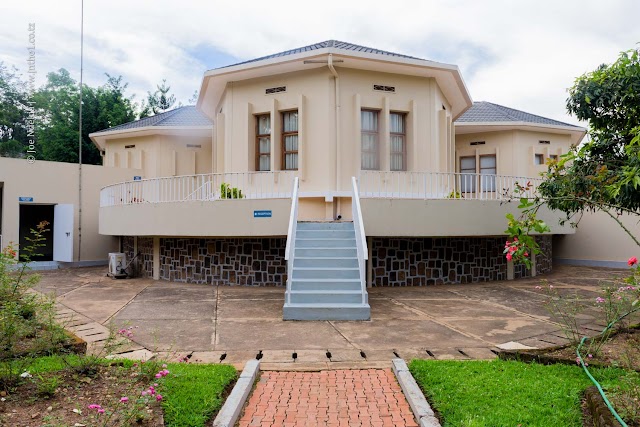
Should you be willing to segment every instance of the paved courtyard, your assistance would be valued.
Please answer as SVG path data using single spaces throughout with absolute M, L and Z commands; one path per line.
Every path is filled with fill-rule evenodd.
M 38 290 L 56 296 L 62 319 L 97 343 L 104 339 L 104 325 L 135 326 L 132 350 L 145 348 L 152 351 L 180 355 L 191 354 L 192 360 L 240 364 L 259 355 L 263 369 L 301 369 L 311 367 L 389 367 L 391 358 L 484 359 L 493 358 L 497 346 L 524 346 L 540 348 L 565 342 L 560 326 L 552 320 L 543 305 L 543 296 L 535 288 L 544 278 L 561 293 L 577 293 L 581 299 L 595 300 L 601 280 L 609 279 L 621 270 L 570 266 L 557 266 L 552 274 L 524 280 L 424 287 L 374 288 L 369 290 L 372 320 L 364 322 L 336 321 L 299 322 L 281 320 L 285 288 L 269 288 L 198 285 L 141 279 L 114 280 L 106 276 L 106 268 L 69 269 L 44 272 Z M 581 318 L 585 332 L 593 334 L 602 329 L 588 313 Z

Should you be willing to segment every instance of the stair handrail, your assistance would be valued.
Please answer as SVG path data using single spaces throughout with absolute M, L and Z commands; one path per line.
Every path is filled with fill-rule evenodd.
M 295 176 L 293 184 L 292 196 L 291 197 L 292 201 L 290 215 L 287 238 L 285 252 L 285 259 L 287 262 L 287 272 L 286 295 L 286 303 L 290 304 L 293 269 L 293 262 L 295 251 L 295 243 L 297 231 L 298 210 L 299 200 L 298 196 L 299 184 L 299 178 Z
M 358 188 L 356 177 L 352 177 L 352 216 L 354 224 L 357 251 L 358 263 L 360 275 L 362 298 L 362 304 L 366 303 L 365 297 L 366 291 L 366 274 L 365 261 L 368 260 L 368 248 L 364 228 Z

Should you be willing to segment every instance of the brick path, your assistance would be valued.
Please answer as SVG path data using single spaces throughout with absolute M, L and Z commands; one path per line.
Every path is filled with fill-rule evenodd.
M 262 372 L 258 383 L 247 403 L 243 414 L 239 422 L 239 427 L 340 426 L 352 427 L 359 426 L 377 426 L 417 427 L 413 414 L 391 369 L 369 369 L 365 370 L 331 370 L 316 372 Z

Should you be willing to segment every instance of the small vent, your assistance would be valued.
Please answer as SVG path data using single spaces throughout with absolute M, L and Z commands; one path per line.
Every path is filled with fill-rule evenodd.
M 548 140 L 540 140 L 539 143 L 542 144 L 549 145 L 550 143 L 550 141 Z
M 125 149 L 128 149 L 135 148 L 135 145 L 125 145 Z
M 472 146 L 481 145 L 485 145 L 485 141 L 474 141 L 476 142 L 471 142 L 470 145 Z
M 273 94 L 277 93 L 286 92 L 286 86 L 282 86 L 278 87 L 268 88 L 265 90 L 265 94 Z
M 393 86 L 379 85 L 375 85 L 374 83 L 373 88 L 373 90 L 376 91 L 389 92 L 394 93 L 396 92 L 396 88 Z
M 200 148 L 202 147 L 201 144 L 187 144 L 186 147 L 189 148 Z

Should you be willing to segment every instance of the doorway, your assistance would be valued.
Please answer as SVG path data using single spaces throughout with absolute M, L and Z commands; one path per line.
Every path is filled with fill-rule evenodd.
M 19 219 L 19 244 L 21 260 L 24 253 L 22 249 L 28 247 L 32 244 L 29 240 L 33 238 L 31 231 L 37 229 L 37 225 L 43 221 L 50 223 L 46 226 L 47 231 L 41 236 L 45 239 L 41 243 L 43 246 L 36 248 L 35 253 L 31 255 L 31 261 L 53 261 L 54 251 L 54 240 L 53 236 L 54 222 L 54 205 L 20 204 Z

